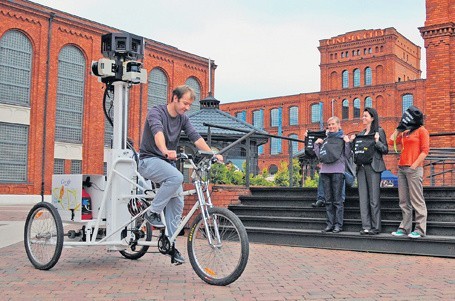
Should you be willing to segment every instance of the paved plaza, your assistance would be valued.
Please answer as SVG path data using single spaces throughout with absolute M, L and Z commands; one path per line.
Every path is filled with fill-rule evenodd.
M 0 300 L 364 300 L 455 300 L 455 259 L 415 256 L 394 255 L 267 245 L 259 244 L 250 244 L 250 258 L 244 274 L 234 283 L 225 287 L 217 287 L 206 284 L 194 273 L 189 262 L 179 266 L 172 266 L 169 258 L 158 253 L 151 253 L 136 261 L 125 259 L 117 252 L 108 253 L 104 247 L 64 248 L 60 260 L 54 268 L 48 271 L 35 270 L 27 258 L 22 241 L 24 221 L 31 205 L 0 205 Z M 179 243 L 179 248 L 187 258 L 185 238 L 181 237 Z

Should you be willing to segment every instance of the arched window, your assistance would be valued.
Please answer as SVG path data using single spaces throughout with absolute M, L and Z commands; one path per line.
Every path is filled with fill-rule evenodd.
M 21 32 L 15 30 L 11 30 L 6 32 L 0 40 L 0 103 L 30 107 L 30 102 L 31 73 L 32 59 L 32 45 L 28 38 Z M 29 124 L 7 123 L 0 122 L 0 182 L 5 183 L 27 182 L 28 149 L 29 141 Z
M 190 111 L 189 109 L 188 114 L 199 111 L 200 109 L 200 95 L 201 91 L 200 86 L 198 82 L 194 77 L 191 77 L 187 79 L 185 84 L 192 88 L 195 91 L 196 97 L 192 105 Z
M 349 119 L 349 101 L 346 99 L 345 98 L 342 102 L 342 119 Z
M 168 81 L 166 76 L 164 72 L 159 68 L 155 68 L 150 71 L 148 82 L 148 109 L 156 105 L 163 104 L 168 104 Z
M 359 87 L 360 85 L 360 70 L 358 69 L 354 69 L 353 74 L 354 78 L 353 76 L 353 81 L 354 87 Z
M 15 30 L 11 30 L 6 32 L 0 41 L 0 103 L 5 103 L 24 106 L 30 106 L 31 67 L 32 65 L 32 45 L 28 38 L 21 32 Z
M 298 143 L 300 142 L 295 141 L 291 141 L 292 147 L 292 154 L 294 154 L 298 152 Z M 298 139 L 298 135 L 296 134 L 292 134 L 288 136 L 291 138 Z
M 270 126 L 273 127 L 278 127 L 279 125 L 279 120 L 280 118 L 279 113 L 279 109 L 277 108 L 273 108 L 275 109 L 272 109 L 270 114 L 271 114 L 270 120 L 271 122 Z
M 321 120 L 321 108 L 320 104 L 315 104 L 311 105 L 311 122 L 313 123 L 320 122 Z
M 299 113 L 298 107 L 296 106 L 294 106 L 289 108 L 289 125 L 298 125 Z
M 353 118 L 360 118 L 360 100 L 359 98 L 355 98 L 353 102 Z
M 365 81 L 364 79 L 365 83 L 365 86 L 372 85 L 372 72 L 370 67 L 366 67 L 365 70 Z
M 244 147 L 240 147 L 240 156 L 244 158 L 244 156 L 245 158 L 247 154 L 246 153 L 246 148 Z
M 342 88 L 348 88 L 349 86 L 349 72 L 346 70 L 345 69 L 342 73 Z
M 74 46 L 65 46 L 60 52 L 58 58 L 58 76 L 57 93 L 55 141 L 75 143 L 82 144 L 82 125 L 83 115 L 84 93 L 86 65 L 85 59 L 81 51 Z
M 365 98 L 364 107 L 364 108 L 368 108 L 368 107 L 372 108 L 373 106 L 372 102 L 372 98 L 368 96 Z
M 402 97 L 402 113 L 404 113 L 407 109 L 408 108 L 412 105 L 413 105 L 413 95 L 411 94 L 404 94 Z

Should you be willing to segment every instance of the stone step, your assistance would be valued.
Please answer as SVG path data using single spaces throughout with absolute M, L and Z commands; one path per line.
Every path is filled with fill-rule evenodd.
M 395 237 L 388 233 L 384 233 L 372 236 L 368 235 L 360 235 L 357 231 L 353 232 L 345 231 L 337 234 L 331 233 L 321 233 L 320 231 L 308 230 L 284 229 L 274 229 L 248 226 L 247 230 L 250 243 L 264 243 L 269 244 L 331 249 L 383 253 L 418 255 L 449 257 L 455 258 L 455 237 L 429 236 L 417 239 L 413 239 L 406 237 Z M 403 256 L 403 260 L 410 259 Z
M 315 231 L 324 229 L 326 225 L 326 218 L 311 218 L 289 217 L 263 216 L 237 215 L 246 227 L 258 227 L 272 229 L 285 229 L 308 230 L 313 230 Z M 455 222 L 427 221 L 427 235 L 450 236 L 455 236 Z M 362 228 L 360 220 L 354 219 L 344 219 L 343 230 L 349 232 L 359 232 Z M 390 233 L 398 228 L 400 222 L 395 220 L 382 220 L 382 233 Z
M 326 218 L 326 210 L 322 207 L 317 208 L 307 207 L 294 207 L 272 206 L 239 205 L 238 205 L 233 205 L 228 208 L 238 215 L 263 216 L 291 217 L 314 218 Z M 455 221 L 455 209 L 445 210 L 447 209 L 428 209 L 428 221 L 432 221 L 451 222 Z M 381 208 L 381 218 L 385 220 L 393 220 L 400 221 L 402 217 L 401 208 Z M 355 219 L 360 220 L 360 209 L 357 207 L 345 207 L 344 214 L 345 219 Z
M 238 197 L 242 204 L 246 205 L 269 206 L 278 205 L 288 207 L 311 207 L 311 204 L 315 202 L 316 197 L 310 197 L 306 195 L 296 196 L 294 195 L 286 197 L 280 197 L 272 195 L 265 196 L 247 195 Z M 455 209 L 455 197 L 447 198 L 449 197 L 432 196 L 434 197 L 427 197 L 425 201 L 428 209 Z M 393 197 L 383 196 L 381 194 L 381 208 L 397 208 L 399 203 L 398 196 Z M 358 196 L 352 196 L 346 198 L 345 202 L 346 206 L 358 206 L 359 201 Z

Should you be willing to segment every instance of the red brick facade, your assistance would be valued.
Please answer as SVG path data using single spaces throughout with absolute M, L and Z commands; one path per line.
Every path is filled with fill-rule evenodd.
M 377 108 L 381 118 L 381 124 L 388 135 L 392 132 L 401 116 L 403 95 L 409 94 L 413 95 L 413 104 L 424 110 L 426 117 L 426 126 L 431 133 L 453 132 L 451 123 L 455 118 L 455 93 L 453 85 L 455 81 L 455 0 L 426 0 L 426 24 L 420 30 L 426 46 L 427 79 L 420 79 L 420 48 L 408 40 L 393 28 L 354 31 L 320 41 L 321 91 L 314 93 L 304 93 L 220 105 L 221 109 L 234 115 L 238 112 L 246 110 L 246 121 L 253 124 L 252 111 L 264 109 L 264 129 L 271 134 L 278 134 L 278 128 L 270 126 L 270 111 L 275 108 L 282 108 L 282 136 L 294 134 L 302 138 L 305 130 L 319 128 L 319 122 L 311 122 L 311 105 L 323 103 L 323 122 L 333 114 L 342 117 L 342 101 L 349 101 L 349 117 L 341 122 L 346 133 L 362 130 L 361 118 L 353 118 L 353 102 L 357 97 L 360 101 L 360 113 L 364 108 L 366 97 L 371 97 L 373 107 Z M 17 30 L 26 36 L 32 45 L 32 76 L 29 113 L 30 117 L 27 162 L 27 183 L 0 183 L 0 194 L 28 194 L 35 195 L 41 193 L 41 182 L 45 182 L 45 193 L 49 194 L 54 160 L 56 99 L 57 93 L 58 56 L 63 46 L 73 45 L 83 53 L 86 63 L 82 152 L 82 172 L 88 174 L 101 174 L 103 170 L 104 117 L 102 110 L 103 85 L 90 73 L 90 63 L 102 57 L 100 50 L 101 35 L 119 30 L 23 0 L 0 2 L 0 40 L 9 30 Z M 167 75 L 169 95 L 172 88 L 185 82 L 190 77 L 195 78 L 201 87 L 201 98 L 208 94 L 208 60 L 149 39 L 145 39 L 146 43 L 143 65 L 148 72 L 157 66 Z M 138 144 L 147 108 L 147 84 L 133 87 L 130 94 L 129 135 Z M 268 168 L 273 164 L 277 166 L 288 158 L 288 144 L 283 142 L 281 154 L 270 156 L 270 143 L 264 147 L 264 154 L 259 157 L 259 168 Z M 431 138 L 431 147 L 455 147 L 453 136 Z M 297 106 L 299 110 L 297 125 L 289 125 L 289 107 Z M 389 155 L 386 160 L 387 166 L 394 171 L 396 163 L 396 155 Z M 345 69 L 348 73 L 349 85 L 343 89 L 342 74 Z M 365 84 L 365 68 L 371 68 L 371 84 Z M 354 69 L 360 70 L 359 85 L 354 87 Z M 70 162 L 65 160 L 65 172 L 70 170 Z M 212 79 L 212 91 L 215 84 Z
M 454 49 L 455 45 L 455 1 L 451 0 L 426 0 L 426 17 L 425 26 L 419 29 L 425 42 L 427 66 L 426 95 L 426 105 L 425 112 L 427 116 L 426 125 L 430 133 L 441 132 L 454 132 L 452 123 L 455 117 L 455 53 Z M 445 137 L 434 137 L 431 142 L 433 147 L 455 147 L 454 136 L 447 136 Z
M 104 87 L 90 72 L 91 63 L 103 57 L 100 50 L 101 35 L 120 30 L 26 1 L 17 1 L 1 1 L 0 6 L 0 39 L 10 30 L 18 31 L 26 36 L 32 44 L 32 59 L 30 103 L 29 111 L 30 115 L 27 175 L 26 183 L 11 184 L 7 183 L 0 184 L 0 194 L 41 194 L 43 147 L 45 147 L 45 194 L 49 194 L 54 161 L 54 146 L 58 69 L 58 57 L 61 49 L 67 45 L 73 45 L 82 52 L 86 63 L 84 98 L 82 154 L 82 172 L 86 174 L 103 174 L 104 133 L 104 116 L 102 106 Z M 143 66 L 148 73 L 157 66 L 165 73 L 168 83 L 168 96 L 174 87 L 185 83 L 188 78 L 192 77 L 199 83 L 201 99 L 207 95 L 209 79 L 208 59 L 197 56 L 168 45 L 145 38 L 145 46 Z M 129 135 L 138 146 L 147 108 L 147 84 L 133 86 L 130 92 L 129 121 Z M 69 171 L 69 161 L 65 161 L 65 172 Z M 214 85 L 214 68 L 212 68 L 212 92 Z M 46 65 L 49 50 L 49 67 Z M 47 86 L 47 75 L 49 79 Z
M 321 54 L 321 91 L 316 93 L 308 93 L 234 103 L 225 104 L 220 107 L 233 115 L 246 109 L 247 122 L 253 123 L 252 116 L 255 110 L 264 109 L 264 129 L 271 134 L 277 134 L 278 127 L 270 127 L 270 111 L 278 107 L 282 107 L 282 136 L 289 136 L 296 133 L 302 140 L 305 130 L 310 129 L 319 129 L 321 123 L 312 121 L 311 107 L 321 102 L 323 106 L 323 121 L 325 122 L 332 114 L 342 118 L 342 107 L 343 101 L 347 101 L 349 105 L 348 117 L 342 119 L 342 127 L 346 133 L 358 132 L 363 129 L 360 116 L 365 106 L 365 98 L 370 97 L 372 102 L 372 106 L 377 109 L 381 119 L 381 125 L 388 134 L 392 133 L 402 114 L 402 96 L 410 93 L 413 97 L 413 104 L 425 111 L 425 80 L 420 79 L 420 48 L 408 40 L 393 28 L 372 30 L 362 30 L 351 32 L 328 39 L 321 40 L 318 48 Z M 288 143 L 282 143 L 281 155 L 270 155 L 270 142 L 259 159 L 260 169 L 268 168 L 272 165 L 279 166 L 280 161 L 288 161 Z M 289 108 L 293 106 L 297 106 L 299 111 L 297 125 L 289 125 Z M 392 155 L 386 158 L 387 165 L 393 169 L 396 164 L 396 156 Z M 359 116 L 353 116 L 354 111 L 353 103 L 356 98 L 360 101 Z M 343 88 L 342 77 L 342 72 L 347 72 L 348 85 Z M 366 82 L 366 67 L 371 70 L 371 82 Z M 358 80 L 354 87 L 354 75 L 356 68 L 359 75 Z M 299 143 L 299 149 L 303 149 L 303 144 Z

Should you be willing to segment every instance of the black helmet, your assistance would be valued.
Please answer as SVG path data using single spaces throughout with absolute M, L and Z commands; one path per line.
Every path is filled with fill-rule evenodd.
M 128 209 L 128 210 L 132 216 L 135 216 L 147 208 L 147 206 L 144 201 L 140 199 L 134 198 L 135 199 L 130 199 L 130 200 L 127 205 Z
M 397 128 L 398 131 L 412 130 L 411 131 L 416 129 L 423 125 L 424 116 L 422 112 L 416 107 L 414 106 L 410 106 L 403 114 L 402 118 Z

